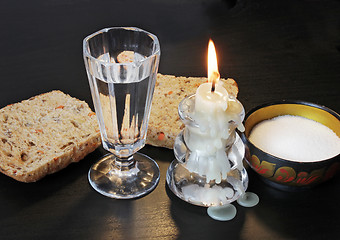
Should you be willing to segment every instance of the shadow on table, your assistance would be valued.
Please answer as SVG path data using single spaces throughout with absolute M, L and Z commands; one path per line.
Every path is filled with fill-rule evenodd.
M 129 222 L 134 211 L 133 202 L 129 200 L 121 201 L 108 198 L 101 195 L 93 190 L 89 184 L 87 178 L 87 173 L 91 165 L 104 154 L 101 148 L 89 155 L 79 163 L 71 165 L 59 172 L 45 178 L 35 183 L 21 183 L 4 176 L 0 176 L 0 187 L 1 191 L 0 200 L 0 209 L 1 213 L 0 226 L 0 240 L 4 236 L 8 239 L 18 239 L 23 237 L 29 239 L 115 239 L 125 236 L 129 237 L 131 225 Z
M 275 189 L 267 185 L 258 178 L 253 178 L 252 190 L 260 196 L 260 205 L 252 210 L 256 215 L 257 219 L 284 238 L 305 239 L 334 239 L 340 232 L 338 227 L 339 207 L 339 194 L 337 193 L 340 181 L 339 176 L 335 176 L 338 177 L 314 188 L 297 192 L 288 192 Z M 334 195 L 329 195 L 330 192 L 334 192 Z
M 0 209 L 3 219 L 10 216 L 14 216 L 19 213 L 24 209 L 36 206 L 43 203 L 53 196 L 61 196 L 60 192 L 74 191 L 75 195 L 77 191 L 79 191 L 88 185 L 87 182 L 87 172 L 94 161 L 102 156 L 101 150 L 97 149 L 79 162 L 70 164 L 67 168 L 53 174 L 46 176 L 42 179 L 36 182 L 28 183 L 19 182 L 2 174 L 0 176 L 0 187 L 1 191 L 0 200 Z M 64 204 L 61 201 L 60 204 Z
M 239 239 L 241 231 L 243 227 L 245 219 L 245 212 L 243 208 L 234 203 L 233 204 L 237 209 L 237 215 L 233 220 L 229 221 L 218 221 L 214 220 L 207 215 L 207 208 L 198 206 L 192 205 L 183 201 L 173 194 L 166 184 L 166 192 L 171 202 L 170 209 L 172 217 L 179 231 L 178 235 L 178 239 Z
M 245 210 L 237 204 L 233 204 L 237 209 L 237 216 L 231 221 L 222 222 L 214 220 L 207 215 L 207 208 L 193 205 L 183 201 L 173 194 L 164 180 L 159 183 L 165 185 L 157 187 L 164 187 L 170 203 L 169 209 L 170 215 L 174 222 L 178 231 L 176 235 L 176 239 L 183 239 L 187 240 L 194 239 L 222 239 L 227 237 L 229 239 L 240 239 L 240 233 L 243 227 L 245 219 Z M 147 146 L 141 151 L 144 152 L 157 161 L 160 166 L 161 174 L 161 178 L 165 179 L 167 167 L 174 159 L 173 150 L 169 149 Z

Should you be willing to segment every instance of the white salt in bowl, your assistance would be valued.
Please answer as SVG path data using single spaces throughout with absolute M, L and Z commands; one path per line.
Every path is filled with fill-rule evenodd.
M 340 168 L 340 148 L 338 147 L 340 134 L 340 115 L 334 111 L 326 107 L 317 104 L 306 102 L 285 100 L 258 106 L 247 113 L 245 119 L 245 131 L 241 136 L 246 146 L 246 160 L 249 165 L 265 182 L 274 187 L 284 190 L 298 190 L 312 187 L 331 179 L 337 173 Z M 312 133 L 317 132 L 313 124 L 320 126 L 322 131 L 329 131 L 332 136 L 321 134 L 315 141 L 320 149 L 309 156 L 309 152 L 313 152 L 316 148 L 310 140 Z M 262 128 L 260 137 L 256 138 L 250 135 L 255 133 L 255 129 L 267 122 L 273 123 L 277 124 L 276 129 Z M 293 135 L 287 135 L 289 131 L 283 125 L 293 126 Z M 329 146 L 336 148 L 335 153 L 327 155 L 330 151 Z M 287 123 L 283 118 L 292 118 L 295 122 L 291 123 Z M 276 146 L 282 147 L 281 152 L 272 151 Z M 307 124 L 303 121 L 311 122 L 312 125 Z M 271 137 L 277 137 L 265 142 Z M 285 153 L 291 154 L 288 158 Z M 332 144 L 335 138 L 336 144 Z M 276 120 L 281 118 L 281 122 Z M 306 154 L 301 154 L 304 150 Z M 283 138 L 289 138 L 284 141 Z

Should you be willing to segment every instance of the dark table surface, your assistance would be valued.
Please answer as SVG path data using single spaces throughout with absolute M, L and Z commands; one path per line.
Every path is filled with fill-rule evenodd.
M 104 27 L 117 26 L 136 26 L 152 32 L 159 37 L 162 52 L 159 73 L 188 76 L 206 76 L 206 51 L 208 39 L 214 39 L 219 59 L 219 67 L 222 77 L 232 77 L 237 81 L 239 88 L 239 98 L 247 111 L 258 104 L 281 99 L 297 99 L 321 104 L 340 112 L 340 1 L 312 0 L 282 0 L 278 1 L 264 0 L 209 0 L 145 0 L 141 1 L 87 0 L 54 0 L 34 1 L 0 1 L 0 48 L 0 107 L 55 89 L 59 89 L 92 105 L 88 83 L 82 56 L 82 41 L 84 37 Z M 87 179 L 87 172 L 91 165 L 106 152 L 101 147 L 81 161 L 35 183 L 26 184 L 18 182 L 4 175 L 0 174 L 0 239 L 337 239 L 340 234 L 339 216 L 340 212 L 340 179 L 339 174 L 332 180 L 311 190 L 299 192 L 283 192 L 267 186 L 249 169 L 249 191 L 259 194 L 260 202 L 256 207 L 247 209 L 236 204 L 238 215 L 230 222 L 213 221 L 206 213 L 206 209 L 190 205 L 180 200 L 171 193 L 165 183 L 166 170 L 174 156 L 171 150 L 147 146 L 140 151 L 155 159 L 160 166 L 161 178 L 157 188 L 147 196 L 134 200 L 115 200 L 100 195 L 91 188 Z

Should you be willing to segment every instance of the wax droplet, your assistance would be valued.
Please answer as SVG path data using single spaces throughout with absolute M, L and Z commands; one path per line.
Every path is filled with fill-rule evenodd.
M 225 204 L 227 205 L 217 206 L 213 206 L 208 208 L 207 210 L 207 214 L 212 218 L 215 220 L 222 221 L 228 221 L 233 219 L 236 215 L 236 213 L 237 211 L 235 206 L 231 204 Z
M 237 201 L 239 205 L 243 206 L 244 207 L 251 207 L 256 206 L 259 202 L 259 198 L 255 193 L 249 192 L 247 192 L 240 197 L 239 197 Z

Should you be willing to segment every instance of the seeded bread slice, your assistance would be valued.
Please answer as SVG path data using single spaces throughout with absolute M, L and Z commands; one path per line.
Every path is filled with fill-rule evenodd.
M 64 168 L 73 162 L 77 162 L 82 159 L 89 153 L 95 150 L 101 143 L 100 134 L 95 114 L 89 107 L 86 102 L 74 98 L 60 91 L 52 91 L 47 93 L 36 96 L 24 101 L 10 105 L 0 109 L 0 171 L 5 174 L 19 181 L 26 182 L 34 182 L 49 174 L 53 173 Z
M 178 114 L 178 105 L 187 96 L 195 93 L 199 85 L 208 81 L 206 77 L 177 77 L 170 75 L 166 75 L 158 74 L 152 103 L 152 107 L 150 116 L 146 143 L 155 146 L 163 147 L 173 149 L 174 141 L 176 137 L 184 127 L 184 125 L 181 121 Z M 236 83 L 233 79 L 230 78 L 226 79 L 221 79 L 223 86 L 227 89 L 228 93 L 236 97 L 238 93 L 238 87 Z

